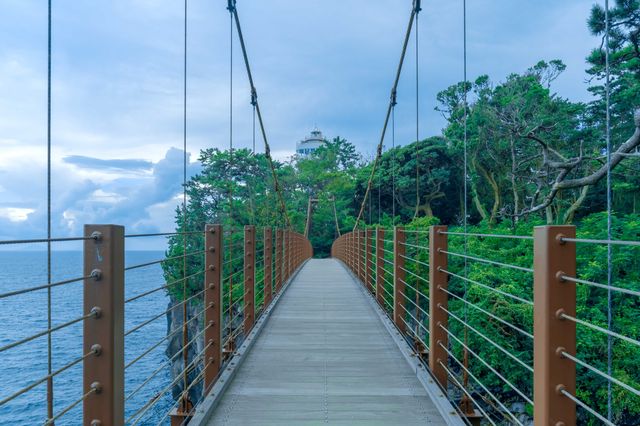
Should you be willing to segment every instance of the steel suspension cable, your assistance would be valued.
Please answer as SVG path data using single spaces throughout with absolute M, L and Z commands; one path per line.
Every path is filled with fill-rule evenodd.
M 416 98 L 415 103 L 416 125 L 416 144 L 415 148 L 416 162 L 416 202 L 415 217 L 418 217 L 420 201 L 420 183 L 419 164 L 420 160 L 419 155 L 419 83 L 419 12 L 421 11 L 420 0 L 416 0 L 415 5 L 416 14 L 415 21 L 415 93 Z
M 396 197 L 396 161 L 395 138 L 395 107 L 397 102 L 394 95 L 394 103 L 392 111 L 392 174 L 392 226 L 395 226 L 396 214 L 396 203 L 395 205 Z
M 378 225 L 380 225 L 381 221 L 381 173 L 378 173 L 378 220 Z
M 238 14 L 235 0 L 228 0 L 228 8 L 234 20 L 241 48 L 253 99 L 255 100 L 255 108 L 257 117 L 265 148 L 265 155 L 268 160 L 274 182 L 274 187 L 280 203 L 280 207 L 284 216 L 287 228 L 291 228 L 291 224 L 286 207 L 282 191 L 271 155 L 271 151 L 266 132 L 255 85 L 251 70 L 245 43 Z
M 233 142 L 233 70 L 233 61 L 234 57 L 233 53 L 233 18 L 230 14 L 230 22 L 229 47 L 230 51 L 229 66 L 229 175 L 229 225 L 233 227 L 233 173 L 234 159 L 233 155 L 234 151 Z M 227 10 L 231 11 L 231 5 L 229 5 Z
M 463 0 L 463 82 L 464 86 L 463 93 L 463 105 L 464 109 L 463 124 L 463 160 L 464 164 L 463 173 L 463 196 L 464 200 L 463 205 L 464 210 L 463 215 L 464 215 L 463 224 L 465 236 L 464 237 L 464 277 L 467 278 L 468 274 L 468 261 L 467 257 L 468 249 L 468 238 L 466 234 L 468 233 L 468 153 L 467 149 L 468 139 L 468 102 L 467 87 L 468 83 L 467 66 L 467 9 L 466 0 Z M 464 339 L 463 360 L 465 368 L 463 375 L 463 382 L 464 386 L 468 386 L 468 333 L 468 329 L 465 324 L 464 331 Z M 468 288 L 467 281 L 463 279 L 464 291 L 464 302 L 463 306 L 464 322 L 468 324 L 468 313 L 467 298 Z
M 52 329 L 52 256 L 51 249 L 52 227 L 52 211 L 51 207 L 52 183 L 51 172 L 52 168 L 51 155 L 51 127 L 52 116 L 51 112 L 52 96 L 52 1 L 48 0 L 48 19 L 47 36 L 48 40 L 47 55 L 47 286 L 47 328 Z M 47 384 L 47 418 L 53 418 L 53 387 L 52 364 L 52 339 L 51 334 L 47 334 L 47 371 L 48 375 Z
M 606 127 L 607 172 L 606 179 L 607 227 L 607 239 L 612 241 L 612 199 L 611 176 L 611 134 L 610 111 L 610 51 L 609 40 L 610 34 L 609 11 L 609 0 L 605 0 L 605 72 L 606 76 L 605 87 Z M 612 293 L 611 289 L 613 265 L 612 264 L 612 248 L 611 244 L 607 244 L 607 327 L 610 331 L 612 327 Z M 612 421 L 613 412 L 612 407 L 612 384 L 609 380 L 607 383 L 607 420 Z M 612 374 L 612 336 L 607 335 L 607 372 L 610 377 Z
M 377 146 L 376 154 L 363 199 L 353 228 L 354 232 L 358 227 L 360 221 L 362 217 L 367 199 L 369 197 L 373 178 L 377 169 L 382 153 L 382 149 L 385 136 L 395 103 L 397 89 L 410 37 L 416 14 L 416 0 L 414 0 L 414 4 L 410 16 L 405 35 L 400 58 L 391 92 L 391 97 L 388 106 L 379 142 Z
M 187 232 L 187 197 L 186 193 L 187 183 L 187 66 L 188 52 L 187 48 L 188 34 L 188 0 L 184 0 L 184 35 L 183 66 L 183 195 L 182 205 L 183 213 L 183 232 Z M 187 250 L 187 236 L 183 233 L 183 255 L 182 269 L 184 279 L 183 282 L 183 288 L 182 319 L 183 323 L 182 332 L 182 341 L 183 349 L 187 347 L 188 338 L 187 315 L 187 258 L 186 254 Z M 183 350 L 183 385 L 186 389 L 188 382 L 188 376 L 186 367 L 188 363 L 188 351 Z M 182 407 L 182 411 L 186 411 L 188 404 L 187 398 L 183 398 L 179 401 Z
M 332 200 L 333 204 L 333 210 L 335 223 L 337 235 L 337 237 L 340 237 L 341 235 L 338 218 L 337 213 L 335 197 L 334 195 Z
M 369 197 L 368 213 L 369 213 L 368 223 L 371 224 L 372 222 L 372 197 Z
M 229 63 L 229 151 L 230 153 L 229 168 L 230 175 L 229 180 L 230 187 L 229 192 L 229 225 L 233 227 L 233 173 L 234 159 L 233 154 L 234 150 L 233 143 L 233 91 L 234 87 L 233 83 L 234 59 L 234 21 L 232 11 L 235 7 L 235 0 L 228 0 L 228 5 L 227 9 L 230 13 L 229 28 L 229 48 L 230 52 Z M 228 303 L 230 307 L 229 318 L 229 334 L 231 331 L 233 316 L 233 312 L 231 308 L 233 305 L 233 278 L 237 272 L 231 274 L 228 279 L 229 291 Z M 229 247 L 234 246 L 233 241 L 233 232 L 229 236 Z M 229 256 L 232 260 L 231 267 L 233 271 L 233 252 L 228 249 Z
M 256 94 L 252 93 L 251 100 L 252 110 L 253 114 L 252 115 L 252 151 L 255 156 L 256 148 L 256 105 L 257 99 L 254 95 Z

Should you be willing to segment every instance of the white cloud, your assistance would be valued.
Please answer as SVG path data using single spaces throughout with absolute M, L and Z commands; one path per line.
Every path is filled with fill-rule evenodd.
M 107 2 L 54 3 L 52 134 L 54 229 L 57 234 L 77 233 L 87 221 L 121 222 L 134 229 L 162 229 L 172 228 L 176 193 L 180 191 L 182 152 L 171 147 L 182 147 L 182 3 L 169 0 L 119 0 Z M 296 141 L 304 137 L 316 122 L 328 137 L 340 135 L 355 143 L 362 152 L 370 153 L 377 144 L 411 2 L 351 0 L 347 6 L 343 0 L 303 1 L 277 0 L 266 2 L 240 1 L 238 5 L 273 156 L 282 162 L 293 155 Z M 0 19 L 0 157 L 0 208 L 7 210 L 0 218 L 0 236 L 43 236 L 46 226 L 46 9 L 39 0 L 3 3 Z M 591 2 L 581 0 L 521 2 L 509 0 L 480 0 L 469 3 L 469 78 L 486 73 L 498 82 L 511 72 L 521 72 L 541 59 L 565 59 L 569 69 L 553 86 L 563 96 L 578 100 L 588 99 L 584 77 L 584 58 L 597 42 L 587 33 L 586 22 Z M 195 159 L 200 148 L 228 147 L 229 18 L 225 1 L 189 0 L 188 149 Z M 437 134 L 445 122 L 434 110 L 436 93 L 462 78 L 462 2 L 424 2 L 420 17 L 421 69 L 421 134 Z M 234 147 L 251 147 L 252 116 L 247 79 L 236 39 L 234 69 Z M 413 52 L 409 52 L 399 90 L 396 139 L 400 144 L 414 139 Z M 105 168 L 63 160 L 72 155 L 101 160 L 140 160 L 152 163 L 152 169 L 123 168 L 122 162 Z M 15 209 L 12 218 L 25 218 L 15 211 L 30 211 L 25 220 L 11 222 L 7 209 Z M 262 150 L 262 140 L 258 132 L 257 147 Z
M 28 219 L 28 215 L 34 212 L 34 209 L 24 208 L 9 207 L 0 208 L 0 218 L 5 218 L 12 222 L 20 222 L 24 221 Z

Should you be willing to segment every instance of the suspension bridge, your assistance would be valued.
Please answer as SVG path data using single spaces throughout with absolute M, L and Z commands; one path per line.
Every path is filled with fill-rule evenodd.
M 351 232 L 341 233 L 335 199 L 331 199 L 337 235 L 329 259 L 315 259 L 309 236 L 316 197 L 309 197 L 305 230 L 294 231 L 274 164 L 235 0 L 227 1 L 232 34 L 237 34 L 247 74 L 254 117 L 254 150 L 257 125 L 271 170 L 280 223 L 276 226 L 206 224 L 194 230 L 184 213 L 181 228 L 173 232 L 130 234 L 121 225 L 87 224 L 81 236 L 57 238 L 51 234 L 51 1 L 49 5 L 48 182 L 49 213 L 47 238 L 0 241 L 1 246 L 48 245 L 48 283 L 0 292 L 0 301 L 38 292 L 47 292 L 47 326 L 41 332 L 0 344 L 0 356 L 42 338 L 47 339 L 47 375 L 6 393 L 0 390 L 0 408 L 22 401 L 35 390 L 46 387 L 46 415 L 42 424 L 128 425 L 145 424 L 197 425 L 434 424 L 438 425 L 497 424 L 576 425 L 579 418 L 613 425 L 611 413 L 601 413 L 585 401 L 578 386 L 580 374 L 588 372 L 607 382 L 609 399 L 614 389 L 640 397 L 640 391 L 621 378 L 585 362 L 577 353 L 579 329 L 587 329 L 637 350 L 638 337 L 579 317 L 577 290 L 581 286 L 637 298 L 640 291 L 581 278 L 576 264 L 577 251 L 603 247 L 640 248 L 640 241 L 579 238 L 575 226 L 538 226 L 530 236 L 467 231 L 467 183 L 464 177 L 464 223 L 459 231 L 440 224 L 423 228 L 398 225 L 387 227 L 363 222 L 388 127 L 393 126 L 398 84 L 412 31 L 416 31 L 422 2 L 414 0 L 372 170 Z M 83 245 L 83 276 L 53 282 L 51 271 L 51 244 L 74 241 Z M 131 240 L 170 237 L 182 245 L 180 254 L 129 265 L 124 249 Z M 52 320 L 52 290 L 80 282 L 83 315 L 60 324 Z M 127 292 L 129 272 L 173 262 L 180 278 L 142 292 Z M 127 307 L 161 291 L 177 295 L 178 303 L 129 328 L 124 327 Z M 83 354 L 63 365 L 55 364 L 51 336 L 75 324 L 82 324 Z M 150 324 L 168 317 L 181 318 L 181 323 L 167 331 L 167 336 L 131 357 L 124 357 L 132 338 L 139 338 Z M 148 372 L 134 389 L 125 388 L 126 376 L 155 350 L 175 341 L 179 347 L 167 360 Z M 56 404 L 55 383 L 59 375 L 81 364 L 83 392 L 67 405 Z M 494 288 L 490 279 L 481 280 L 469 275 L 471 269 L 488 272 L 509 271 L 516 285 L 530 288 L 527 298 Z M 187 5 L 184 1 L 184 188 L 187 184 Z M 135 407 L 130 404 L 154 378 L 170 375 L 164 386 Z M 488 247 L 512 250 L 516 243 L 523 262 L 508 263 Z M 503 318 L 501 304 L 517 305 L 522 318 Z M 499 331 L 500 342 L 475 325 L 474 317 Z M 511 369 L 520 370 L 528 385 L 522 387 L 507 378 Z M 635 132 L 625 149 L 631 150 L 640 141 L 640 117 Z M 492 309 L 480 304 L 482 298 L 496 298 Z M 187 191 L 183 190 L 182 211 L 187 212 Z M 419 137 L 419 112 L 416 104 L 416 141 Z M 466 83 L 466 7 L 464 73 Z M 515 399 L 530 410 L 516 408 Z M 416 165 L 416 182 L 423 175 Z M 233 135 L 228 148 L 233 156 Z

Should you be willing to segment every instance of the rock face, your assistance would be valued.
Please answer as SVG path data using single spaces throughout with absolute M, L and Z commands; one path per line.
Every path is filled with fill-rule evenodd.
M 188 302 L 187 307 L 187 341 L 188 345 L 187 354 L 187 383 L 189 399 L 194 406 L 201 400 L 203 392 L 202 380 L 192 386 L 193 379 L 198 379 L 203 367 L 202 355 L 194 362 L 195 357 L 202 353 L 204 346 L 203 342 L 204 338 L 201 334 L 203 318 L 192 319 L 202 310 L 202 305 Z M 167 341 L 166 355 L 170 361 L 171 380 L 177 382 L 172 389 L 173 400 L 178 399 L 184 390 L 184 383 L 182 379 L 184 368 L 183 351 L 183 308 L 181 302 L 176 300 L 172 297 L 168 307 L 169 311 L 167 315 L 167 335 L 171 336 Z
M 187 382 L 189 401 L 195 406 L 203 397 L 203 384 L 200 375 L 204 367 L 202 355 L 204 347 L 204 314 L 196 319 L 192 319 L 202 311 L 203 307 L 201 303 L 188 302 L 187 307 L 187 340 L 188 344 L 187 357 Z M 181 302 L 172 296 L 168 306 L 167 321 L 167 335 L 172 337 L 167 338 L 167 346 L 165 352 L 170 362 L 170 382 L 176 382 L 172 389 L 172 397 L 176 402 L 181 395 L 184 389 L 183 371 L 184 363 L 182 350 L 183 344 L 183 310 Z M 226 315 L 223 322 L 225 326 L 222 331 L 224 341 L 226 341 L 231 330 L 235 330 L 233 342 L 235 347 L 241 345 L 244 338 L 242 331 L 243 315 L 241 308 L 233 306 L 233 319 Z M 198 360 L 194 361 L 194 357 L 200 355 Z M 230 321 L 233 324 L 230 331 L 229 326 Z M 198 382 L 192 385 L 195 378 Z

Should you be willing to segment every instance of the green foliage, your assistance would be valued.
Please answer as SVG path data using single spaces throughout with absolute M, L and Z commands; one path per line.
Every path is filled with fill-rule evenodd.
M 530 236 L 537 225 L 575 223 L 581 238 L 606 239 L 605 183 L 561 190 L 546 207 L 534 209 L 545 201 L 557 179 L 573 179 L 588 175 L 603 164 L 605 123 L 604 74 L 604 49 L 598 45 L 587 58 L 593 101 L 587 104 L 572 102 L 552 92 L 552 84 L 567 68 L 561 60 L 540 61 L 524 72 L 509 74 L 504 81 L 494 82 L 485 74 L 468 83 L 457 82 L 437 94 L 438 109 L 448 122 L 442 134 L 386 151 L 380 159 L 360 223 L 361 227 L 385 227 L 384 301 L 387 309 L 392 308 L 392 226 L 405 225 L 407 242 L 406 296 L 411 306 L 405 317 L 420 336 L 428 325 L 428 227 L 445 223 L 451 232 L 462 232 L 464 204 L 468 204 L 468 233 Z M 450 283 L 449 330 L 512 384 L 507 384 L 470 354 L 470 371 L 507 406 L 532 395 L 532 375 L 521 363 L 532 365 L 533 306 L 532 273 L 471 260 L 453 254 L 449 256 Z M 225 312 L 242 296 L 242 225 L 284 227 L 284 219 L 273 188 L 272 172 L 265 156 L 245 150 L 227 151 L 208 149 L 201 152 L 202 172 L 189 181 L 186 216 L 180 207 L 176 212 L 177 231 L 203 230 L 206 223 L 221 223 L 229 232 L 224 243 L 236 249 L 226 251 L 226 269 L 232 277 L 224 282 Z M 327 257 L 335 237 L 353 229 L 372 172 L 373 162 L 364 162 L 352 144 L 338 136 L 310 155 L 275 165 L 294 231 L 304 232 L 309 200 L 314 199 L 309 234 L 317 257 Z M 615 149 L 634 132 L 633 110 L 640 106 L 640 0 L 617 0 L 611 11 L 611 103 L 612 145 Z M 613 238 L 640 241 L 640 161 L 630 156 L 613 170 Z M 174 258 L 162 264 L 170 293 L 177 300 L 197 294 L 201 288 L 203 234 L 170 237 L 167 258 Z M 526 268 L 533 266 L 532 239 L 449 236 L 449 251 Z M 613 285 L 637 290 L 640 279 L 640 256 L 636 247 L 613 246 Z M 613 338 L 613 376 L 640 389 L 640 351 L 637 346 Z M 577 285 L 577 317 L 604 327 L 607 323 L 607 291 L 589 285 Z M 578 277 L 598 283 L 607 283 L 607 245 L 579 245 L 577 255 Z M 640 299 L 615 293 L 613 297 L 613 329 L 640 340 Z M 606 372 L 607 340 L 603 334 L 578 325 L 578 358 Z M 601 413 L 606 413 L 606 381 L 578 366 L 578 397 Z M 614 384 L 613 389 L 614 423 L 634 425 L 640 416 L 640 400 Z M 595 4 L 587 25 L 594 35 L 604 36 L 604 9 Z M 450 338 L 451 352 L 460 360 L 463 356 L 462 345 Z M 466 136 L 468 199 L 464 199 L 465 128 Z M 594 419 L 580 411 L 580 424 L 591 424 Z M 183 264 L 182 254 L 196 253 Z M 260 270 L 255 282 L 264 281 Z M 474 328 L 465 329 L 462 320 Z

